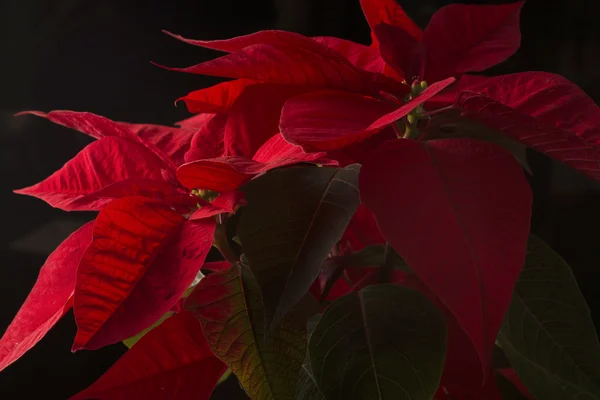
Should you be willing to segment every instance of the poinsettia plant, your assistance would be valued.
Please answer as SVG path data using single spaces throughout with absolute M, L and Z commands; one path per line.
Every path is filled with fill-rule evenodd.
M 532 195 L 528 182 L 525 149 L 529 147 L 570 166 L 593 179 L 600 179 L 600 109 L 576 85 L 559 76 L 538 71 L 490 77 L 475 74 L 507 59 L 520 47 L 519 14 L 524 2 L 491 6 L 452 5 L 439 9 L 423 32 L 393 0 L 360 0 L 373 37 L 370 47 L 334 37 L 306 37 L 295 33 L 269 30 L 225 40 L 202 41 L 175 37 L 190 44 L 224 52 L 222 57 L 177 70 L 231 79 L 181 97 L 194 116 L 173 127 L 115 122 L 92 113 L 67 111 L 28 112 L 97 138 L 45 181 L 16 192 L 33 196 L 66 211 L 98 211 L 97 217 L 72 234 L 49 256 L 28 298 L 0 341 L 0 369 L 6 368 L 38 342 L 71 307 L 78 327 L 72 350 L 96 349 L 123 341 L 131 348 L 98 381 L 72 399 L 208 399 L 218 382 L 231 372 L 251 399 L 501 399 L 512 393 L 535 399 L 600 399 L 600 347 L 590 314 L 568 265 L 530 230 Z

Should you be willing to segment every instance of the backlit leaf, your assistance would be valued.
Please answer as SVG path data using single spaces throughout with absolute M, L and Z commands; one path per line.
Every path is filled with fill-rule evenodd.
M 50 255 L 41 269 L 37 280 L 26 300 L 0 340 L 0 371 L 14 362 L 37 343 L 72 306 L 72 299 L 75 286 L 77 268 L 80 260 L 92 240 L 93 221 L 86 224 L 71 235 L 57 247 L 55 251 Z
M 215 222 L 210 219 L 198 221 L 185 221 L 182 216 L 160 201 L 139 197 L 129 197 L 111 202 L 101 210 L 94 226 L 93 240 L 82 259 L 78 269 L 74 301 L 75 318 L 78 328 L 73 349 L 94 349 L 126 339 L 149 327 L 173 307 L 193 281 L 212 245 Z
M 88 388 L 71 398 L 71 400 L 84 400 L 88 399 L 107 400 L 157 400 L 190 399 L 208 400 L 215 386 L 226 369 L 225 365 L 213 354 L 204 337 L 200 323 L 191 313 L 183 311 L 165 321 L 146 335 L 117 361 L 110 369 Z
M 331 168 L 301 167 L 275 170 L 251 182 L 243 188 L 248 202 L 241 217 L 237 233 L 242 243 L 242 249 L 261 288 L 265 310 L 265 322 L 269 330 L 305 295 L 318 275 L 322 264 L 327 257 L 333 245 L 340 240 L 359 203 L 357 183 L 359 168 L 356 164 L 343 169 Z
M 572 271 L 565 261 L 540 239 L 532 235 L 529 240 L 526 263 L 517 283 L 511 304 L 499 337 L 500 344 L 523 383 L 536 399 L 552 400 L 581 399 L 600 399 L 600 346 L 588 306 L 580 292 Z
M 309 340 L 309 352 L 312 370 L 316 381 L 327 399 L 356 399 L 360 398 L 406 400 L 431 400 L 438 387 L 443 369 L 446 347 L 446 329 L 443 315 L 426 297 L 415 291 L 393 284 L 371 285 L 336 300 L 328 307 L 316 326 Z
M 247 267 L 235 264 L 228 270 L 211 274 L 201 280 L 186 302 L 186 307 L 194 313 L 201 321 L 207 340 L 213 351 L 234 373 L 250 397 L 254 399 L 273 400 L 294 399 L 295 388 L 306 352 L 306 331 L 305 318 L 295 318 L 292 312 L 282 320 L 280 326 L 265 339 L 263 307 L 261 302 L 260 289 Z
M 159 181 L 164 181 L 161 172 L 163 165 L 152 153 L 134 142 L 118 137 L 105 137 L 90 144 L 59 170 L 43 181 L 35 185 L 15 191 L 16 193 L 28 195 L 42 199 L 52 206 L 66 211 L 85 210 L 98 210 L 111 200 L 96 196 L 97 192 L 113 184 L 130 179 L 147 179 Z

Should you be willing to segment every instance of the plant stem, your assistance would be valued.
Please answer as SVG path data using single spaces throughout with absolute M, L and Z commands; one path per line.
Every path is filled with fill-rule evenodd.
M 226 225 L 220 219 L 216 226 L 214 236 L 213 246 L 218 249 L 225 260 L 231 263 L 235 263 L 240 260 L 230 247 L 227 237 L 226 230 Z
M 386 242 L 384 250 L 383 258 L 380 271 L 380 279 L 381 283 L 388 283 L 391 281 L 394 265 L 394 258 L 392 254 L 393 250 L 389 244 L 389 242 Z

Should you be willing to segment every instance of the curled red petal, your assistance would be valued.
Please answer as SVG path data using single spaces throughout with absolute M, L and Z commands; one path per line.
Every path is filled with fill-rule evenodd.
M 100 139 L 90 144 L 59 170 L 43 181 L 33 186 L 15 191 L 16 193 L 29 195 L 42 199 L 52 206 L 68 211 L 81 210 L 97 210 L 103 207 L 110 199 L 95 196 L 98 192 L 110 185 L 130 179 L 145 179 L 159 181 L 163 181 L 161 170 L 164 166 L 154 155 L 138 144 L 124 138 L 108 136 Z
M 150 399 L 165 400 L 178 398 L 185 399 L 192 398 L 202 400 L 208 400 L 214 388 L 227 367 L 212 352 L 205 339 L 200 322 L 190 312 L 182 311 L 166 320 L 145 335 L 90 387 L 71 398 L 71 400 L 81 400 L 93 398 L 100 400 L 123 400 Z
M 80 260 L 92 240 L 93 221 L 81 227 L 60 244 L 54 252 L 50 255 L 41 269 L 37 280 L 30 293 L 15 317 L 0 340 L 0 370 L 4 369 L 18 359 L 38 342 L 72 306 L 72 299 L 75 286 L 77 268 Z
M 209 219 L 200 221 L 187 221 L 167 205 L 159 201 L 141 197 L 128 197 L 111 202 L 101 210 L 95 222 L 92 243 L 85 253 L 78 268 L 74 302 L 75 319 L 78 327 L 73 349 L 94 349 L 123 340 L 136 334 L 154 323 L 178 301 L 193 281 L 212 245 L 215 222 Z

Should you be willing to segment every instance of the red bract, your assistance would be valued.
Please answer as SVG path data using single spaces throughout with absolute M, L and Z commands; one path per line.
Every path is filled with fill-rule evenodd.
M 383 235 L 417 275 L 448 308 L 454 315 L 471 340 L 479 355 L 485 376 L 491 364 L 491 356 L 497 333 L 511 298 L 514 285 L 523 265 L 531 210 L 531 191 L 520 167 L 510 155 L 494 145 L 466 139 L 452 139 L 421 143 L 405 140 L 389 143 L 373 155 L 364 165 L 360 177 L 360 190 L 363 203 L 374 212 Z
M 573 83 L 558 75 L 541 72 L 529 72 L 486 78 L 465 75 L 453 90 L 435 99 L 436 103 L 443 105 L 453 104 L 461 111 L 462 116 L 486 126 L 494 128 L 505 135 L 570 166 L 595 179 L 600 179 L 600 108 L 580 89 Z
M 581 90 L 560 76 L 534 72 L 495 77 L 469 76 L 508 59 L 520 45 L 519 15 L 523 2 L 494 6 L 451 5 L 438 11 L 423 32 L 393 0 L 360 0 L 374 41 L 368 46 L 332 37 L 309 38 L 295 33 L 271 30 L 225 40 L 203 41 L 175 37 L 187 43 L 228 53 L 211 61 L 178 70 L 233 79 L 181 97 L 194 116 L 173 127 L 115 122 L 95 114 L 66 111 L 32 113 L 97 138 L 45 181 L 17 192 L 36 196 L 61 209 L 100 211 L 96 219 L 73 234 L 48 259 L 32 292 L 0 342 L 0 370 L 29 350 L 73 304 L 78 331 L 72 349 L 94 349 L 123 340 L 138 343 L 93 385 L 73 399 L 208 398 L 227 364 L 252 398 L 391 398 L 489 400 L 501 399 L 494 375 L 503 374 L 528 396 L 513 369 L 497 371 L 491 359 L 497 343 L 533 394 L 563 391 L 596 398 L 600 352 L 587 309 L 566 263 L 529 232 L 532 196 L 522 169 L 507 149 L 521 156 L 525 144 L 600 180 L 600 110 Z M 590 350 L 584 357 L 571 338 L 578 336 Z M 223 257 L 205 262 L 213 246 Z
M 378 39 L 381 55 L 392 68 L 403 72 L 408 76 L 418 76 L 426 80 L 434 81 L 466 72 L 482 71 L 503 61 L 515 53 L 520 44 L 519 15 L 523 1 L 511 4 L 497 5 L 475 6 L 456 4 L 443 7 L 433 15 L 422 36 L 406 21 L 408 17 L 396 8 L 396 15 L 402 16 L 389 21 L 385 18 L 381 19 L 380 23 L 370 22 L 374 35 Z M 372 3 L 367 0 L 362 3 Z
M 93 222 L 89 222 L 72 234 L 50 255 L 41 269 L 38 279 L 24 303 L 0 341 L 0 370 L 4 369 L 18 359 L 38 342 L 72 306 L 75 286 L 77 267 L 82 257 L 92 240 L 92 234 Z
M 132 336 L 154 323 L 176 303 L 193 281 L 212 245 L 215 224 L 213 220 L 189 221 L 162 202 L 141 197 L 128 197 L 111 202 L 103 208 L 96 219 L 92 243 L 84 255 L 78 268 L 74 307 L 75 319 L 79 329 L 72 349 L 77 350 L 82 348 L 95 349 L 120 341 Z
M 315 92 L 295 97 L 289 100 L 282 110 L 280 126 L 284 136 L 288 141 L 302 146 L 308 150 L 334 150 L 367 139 L 385 127 L 404 117 L 420 105 L 443 90 L 455 81 L 452 77 L 443 81 L 437 82 L 406 103 L 401 105 L 374 98 L 341 92 Z
M 204 337 L 200 323 L 191 313 L 184 311 L 169 318 L 142 338 L 134 347 L 123 356 L 103 375 L 87 389 L 72 397 L 71 400 L 98 399 L 116 400 L 145 399 L 167 400 L 172 399 L 209 399 L 213 389 L 226 369 L 225 365 L 213 354 Z
M 62 168 L 42 182 L 15 192 L 39 197 L 53 206 L 67 211 L 80 210 L 99 210 L 113 198 L 135 195 L 163 198 L 177 207 L 189 207 L 194 204 L 185 189 L 177 184 L 175 176 L 175 168 L 181 161 L 183 153 L 188 150 L 192 136 L 189 131 L 176 128 L 118 123 L 94 114 L 68 111 L 55 111 L 47 114 L 35 112 L 34 115 L 46 117 L 52 121 L 80 131 L 98 139 L 85 148 Z

